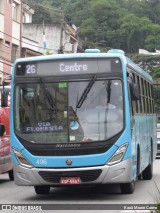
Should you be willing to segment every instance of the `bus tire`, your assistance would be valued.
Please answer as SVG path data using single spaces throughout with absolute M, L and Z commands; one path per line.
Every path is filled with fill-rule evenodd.
M 153 163 L 149 165 L 148 165 L 144 171 L 142 173 L 143 180 L 151 180 L 153 175 Z
M 134 192 L 135 188 L 135 181 L 133 181 L 129 183 L 121 183 L 120 185 L 121 193 L 124 194 L 132 194 Z
M 49 194 L 50 190 L 50 186 L 34 186 L 34 187 L 36 194 Z
M 8 173 L 10 181 L 13 181 L 14 179 L 13 169 L 12 171 L 11 169 Z
M 137 152 L 137 179 L 140 180 L 141 180 L 142 176 L 142 173 L 140 173 L 140 149 L 138 145 Z
M 142 173 L 143 180 L 151 180 L 153 175 L 153 159 L 152 154 L 153 148 L 151 144 L 151 149 L 150 160 L 150 164 L 146 167 Z

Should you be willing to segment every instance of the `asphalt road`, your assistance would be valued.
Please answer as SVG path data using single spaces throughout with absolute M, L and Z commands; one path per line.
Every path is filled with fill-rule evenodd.
M 113 213 L 122 212 L 126 213 L 131 212 L 140 212 L 142 213 L 147 212 L 151 212 L 150 210 L 146 210 L 146 205 L 151 204 L 152 209 L 152 204 L 156 204 L 160 198 L 160 159 L 156 159 L 154 163 L 154 172 L 152 180 L 145 180 L 147 181 L 140 180 L 136 182 L 136 186 L 134 194 L 126 195 L 121 194 L 120 190 L 119 185 L 111 185 L 99 187 L 67 188 L 52 188 L 50 194 L 46 195 L 36 195 L 33 187 L 16 186 L 14 182 L 10 181 L 7 174 L 0 174 L 0 204 L 3 204 L 3 210 L 0 210 L 0 212 L 22 212 L 22 210 L 30 210 L 26 212 L 35 212 L 32 208 L 38 209 L 37 213 L 41 209 L 47 209 L 40 212 L 44 212 L 75 212 L 83 212 L 85 211 L 94 213 L 97 212 L 115 212 Z M 141 211 L 133 209 L 132 208 L 136 208 L 137 204 L 139 208 L 145 208 L 145 210 Z M 5 204 L 14 204 L 11 206 L 5 206 Z M 2 205 L 0 205 L 0 209 L 2 209 Z M 9 208 L 6 211 L 5 208 Z M 12 211 L 8 210 L 11 208 Z M 29 205 L 29 207 L 26 206 Z

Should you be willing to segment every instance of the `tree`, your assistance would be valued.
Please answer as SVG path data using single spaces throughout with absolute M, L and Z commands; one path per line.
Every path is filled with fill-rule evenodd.
M 122 8 L 122 10 L 116 2 L 116 0 L 103 0 L 99 1 L 93 0 L 88 3 L 89 8 L 89 14 L 92 16 L 88 18 L 88 20 L 92 19 L 92 22 L 86 26 L 87 19 L 86 19 L 84 21 L 82 20 L 81 30 L 81 34 L 80 34 L 83 38 L 86 36 L 92 41 L 97 43 L 99 47 L 113 47 L 116 42 L 117 45 L 117 34 L 116 32 L 119 27 L 119 21 L 121 16 L 124 11 Z M 83 32 L 88 31 L 86 28 L 90 28 L 90 31 L 92 31 L 92 34 L 88 35 L 84 35 L 85 33 Z
M 160 49 L 160 26 L 157 24 L 152 24 L 150 28 L 149 34 L 148 35 L 145 40 L 144 48 L 148 50 L 149 51 L 154 52 L 156 48 L 157 49 Z
M 123 49 L 130 53 L 137 52 L 140 47 L 141 49 L 144 45 L 144 40 L 149 31 L 150 27 L 152 23 L 151 22 L 148 18 L 144 17 L 140 18 L 134 15 L 134 14 L 129 13 L 121 19 L 121 23 L 120 27 L 119 34 L 121 41 L 124 40 L 124 41 L 122 44 L 122 49 Z
M 152 72 L 152 76 L 154 80 L 160 80 L 160 67 L 158 67 L 154 68 L 154 70 Z
M 156 24 L 160 24 L 160 1 L 158 0 L 148 0 L 149 6 L 151 10 L 151 12 L 149 18 Z
M 44 19 L 45 23 L 49 23 L 47 24 L 54 23 L 60 23 L 62 19 L 62 14 L 60 10 L 61 9 L 54 8 L 50 6 L 50 4 L 49 0 L 44 2 L 44 0 L 38 0 L 32 1 L 34 0 L 30 0 L 28 1 L 35 11 L 35 12 L 33 16 L 33 23 L 37 23 L 38 24 L 43 22 Z

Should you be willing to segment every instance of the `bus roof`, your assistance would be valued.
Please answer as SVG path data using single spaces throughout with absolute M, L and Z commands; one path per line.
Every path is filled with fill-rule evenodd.
M 127 65 L 133 69 L 138 73 L 143 76 L 150 81 L 154 81 L 153 80 L 150 74 L 146 72 L 146 71 L 136 64 L 130 59 L 127 57 L 126 56 L 127 61 Z
M 138 73 L 143 76 L 150 81 L 152 81 L 152 77 L 148 74 L 150 73 L 148 73 L 138 65 L 131 60 L 130 58 L 126 57 L 127 63 L 127 65 L 133 69 Z M 125 52 L 123 50 L 117 49 L 112 49 L 107 52 L 109 53 L 114 53 L 114 54 L 118 53 L 124 55 L 125 55 Z
M 84 53 L 80 53 L 64 54 L 48 55 L 38 56 L 26 58 L 21 58 L 16 60 L 15 63 L 15 64 L 21 62 L 29 62 L 40 61 L 62 59 L 68 59 L 85 58 L 104 58 L 117 57 L 121 59 L 125 64 L 127 67 L 127 65 L 133 69 L 138 73 L 145 78 L 150 81 L 153 81 L 151 76 L 143 69 L 132 61 L 132 60 L 125 56 L 123 51 L 117 50 L 111 50 L 105 53 L 100 53 L 96 48 L 96 51 L 90 51 L 88 50 Z

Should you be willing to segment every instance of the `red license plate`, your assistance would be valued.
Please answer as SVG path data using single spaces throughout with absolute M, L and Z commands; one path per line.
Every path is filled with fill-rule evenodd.
M 80 177 L 63 177 L 60 179 L 60 183 L 64 185 L 75 185 L 80 184 L 81 180 L 80 181 Z

